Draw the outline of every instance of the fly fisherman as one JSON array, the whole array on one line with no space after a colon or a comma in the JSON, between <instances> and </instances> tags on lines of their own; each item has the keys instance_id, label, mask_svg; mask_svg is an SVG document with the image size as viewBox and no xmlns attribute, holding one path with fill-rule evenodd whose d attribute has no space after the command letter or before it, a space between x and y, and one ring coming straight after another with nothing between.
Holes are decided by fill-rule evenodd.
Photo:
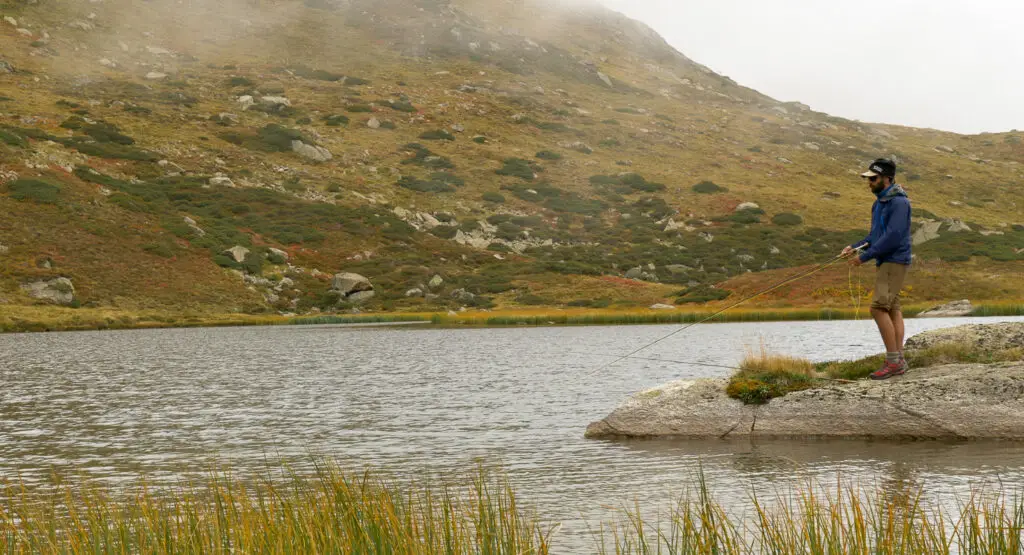
<instances>
[{"instance_id":1,"label":"fly fisherman","mask_svg":"<svg viewBox=\"0 0 1024 555\"><path fill-rule=\"evenodd\" d=\"M899 296L911 258L911 206L904 189L895 183L896 165L892 160L878 159L872 163L869 170L860 176L867 179L877 199L873 205L870 233L865 239L845 248L842 253L846 257L864 247L864 251L850 259L850 266L859 266L872 259L876 260L877 272L871 311L886 348L886 361L882 368L870 375L871 379L882 380L904 374L908 366L903 354L904 322L900 305Z\"/></svg>"}]
</instances>

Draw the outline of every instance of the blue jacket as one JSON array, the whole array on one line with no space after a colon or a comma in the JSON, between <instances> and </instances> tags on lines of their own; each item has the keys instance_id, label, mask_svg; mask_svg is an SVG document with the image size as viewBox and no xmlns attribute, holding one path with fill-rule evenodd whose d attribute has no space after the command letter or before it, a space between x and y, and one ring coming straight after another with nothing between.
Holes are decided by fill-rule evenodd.
<instances>
[{"instance_id":1,"label":"blue jacket","mask_svg":"<svg viewBox=\"0 0 1024 555\"><path fill-rule=\"evenodd\" d=\"M909 265L911 261L911 205L906 193L900 185L894 184L878 194L872 209L872 221L870 233L865 239L851 246L856 249L866 245L870 245L860 256L861 261L876 260L877 265L884 263L895 263Z\"/></svg>"}]
</instances>

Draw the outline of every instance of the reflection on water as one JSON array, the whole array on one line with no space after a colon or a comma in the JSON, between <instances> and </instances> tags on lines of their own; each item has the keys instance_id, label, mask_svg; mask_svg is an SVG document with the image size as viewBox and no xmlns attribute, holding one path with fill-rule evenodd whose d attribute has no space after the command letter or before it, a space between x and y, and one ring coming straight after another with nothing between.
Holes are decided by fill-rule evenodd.
<instances>
[{"instance_id":1,"label":"reflection on water","mask_svg":"<svg viewBox=\"0 0 1024 555\"><path fill-rule=\"evenodd\" d=\"M328 455L355 469L369 464L397 476L439 475L472 468L479 461L502 466L527 501L538 506L544 518L560 522L567 541L613 513L609 507L639 500L642 507L663 507L690 486L699 468L720 500L741 504L752 490L769 493L812 479L828 484L848 480L882 488L889 495L905 496L923 489L928 496L948 501L977 485L1024 484L1024 444L836 441L586 441L581 438L587 424L604 416L632 392L679 378L718 376L729 370L646 360L628 360L594 373L608 358L596 354L624 354L668 333L674 326L433 330L324 327L237 328L0 335L0 478L20 477L28 483L47 480L51 472L67 470L114 482L146 475L150 481L172 480L186 472L203 471L214 458L241 471L260 468L267 458L303 460L310 452ZM644 357L735 365L746 346L764 341L778 351L819 360L862 356L879 350L877 334L869 321L701 325L643 352ZM908 333L965 323L970 320L908 320Z\"/></svg>"}]
</instances>

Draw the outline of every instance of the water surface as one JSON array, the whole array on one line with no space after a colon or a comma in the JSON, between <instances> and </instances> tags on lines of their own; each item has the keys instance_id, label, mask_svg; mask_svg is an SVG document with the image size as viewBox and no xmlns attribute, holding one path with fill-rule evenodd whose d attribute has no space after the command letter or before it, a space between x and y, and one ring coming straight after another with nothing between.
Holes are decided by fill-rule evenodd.
<instances>
[{"instance_id":1,"label":"water surface","mask_svg":"<svg viewBox=\"0 0 1024 555\"><path fill-rule=\"evenodd\" d=\"M650 511L663 507L691 484L699 467L721 500L743 504L751 487L767 492L812 478L831 484L838 478L898 491L921 488L945 503L979 485L1024 484L1024 444L839 441L588 441L581 437L587 424L603 417L631 393L675 379L727 375L728 369L631 359L596 372L613 354L624 354L667 334L678 326L580 327L479 329L365 328L317 326L150 330L0 335L0 478L45 482L53 471L69 471L117 483L146 475L150 481L172 480L184 473L202 471L214 459L239 471L261 468L267 459L305 458L310 452L332 456L354 470L369 465L400 477L434 476L472 470L478 463L500 466L545 520L562 523L558 545L565 551L580 551L586 526L614 516L614 507L637 500ZM861 357L881 350L873 323L867 321L716 324L696 326L641 353L640 357L731 365L762 341L776 351L817 360ZM929 329L973 322L1024 321L1024 317L907 321L908 335Z\"/></svg>"}]
</instances>

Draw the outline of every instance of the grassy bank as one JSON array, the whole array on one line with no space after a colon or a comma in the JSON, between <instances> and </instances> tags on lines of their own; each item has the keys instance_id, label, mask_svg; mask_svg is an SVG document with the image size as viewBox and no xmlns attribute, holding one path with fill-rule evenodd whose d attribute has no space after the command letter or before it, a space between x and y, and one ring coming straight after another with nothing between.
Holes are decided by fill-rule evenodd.
<instances>
[{"instance_id":1,"label":"grassy bank","mask_svg":"<svg viewBox=\"0 0 1024 555\"><path fill-rule=\"evenodd\" d=\"M866 379L884 364L885 356L881 354L850 361L836 361L813 364L808 360L770 353L762 346L760 351L748 353L739 365L738 371L732 375L726 389L728 395L747 404L763 404L774 398L783 396L789 393L841 381L849 381ZM1024 347L1012 348L994 351L982 351L969 343L942 343L923 349L907 352L906 357L909 367L915 369L946 364L986 364L1024 360Z\"/></svg>"},{"instance_id":2,"label":"grassy bank","mask_svg":"<svg viewBox=\"0 0 1024 555\"><path fill-rule=\"evenodd\" d=\"M270 469L259 479L242 481L224 472L167 491L137 486L118 492L67 481L46 492L10 485L0 489L0 553L242 553L549 554L558 524L545 522L523 506L510 482L479 472L460 485L397 484L368 473L351 474L322 461L311 475L300 475L284 469ZM1020 553L1024 521L1024 502L1004 496L971 495L952 510L924 504L919 492L900 493L853 486L826 491L810 483L766 500L751 494L745 511L719 503L701 475L696 476L688 494L655 524L645 519L637 505L607 522L592 524L593 537L576 538L590 552L623 554L644 553Z\"/></svg>"},{"instance_id":3,"label":"grassy bank","mask_svg":"<svg viewBox=\"0 0 1024 555\"><path fill-rule=\"evenodd\" d=\"M682 324L701 321L725 305L717 304L698 309L643 310L608 310L577 308L539 308L485 311L469 311L457 313L407 312L352 314L326 314L292 317L270 314L229 314L192 311L144 310L138 311L113 309L71 308L47 306L4 306L0 314L0 332L26 332L233 326L276 325L359 324L429 321L434 325L457 327L465 326L494 327L504 326ZM713 318L712 322L812 321L865 319L870 317L867 309L811 308L776 308L755 306L730 310ZM1024 316L1024 304L1013 302L979 304L971 316ZM907 317L913 317L934 305L906 306L904 312Z\"/></svg>"}]
</instances>

